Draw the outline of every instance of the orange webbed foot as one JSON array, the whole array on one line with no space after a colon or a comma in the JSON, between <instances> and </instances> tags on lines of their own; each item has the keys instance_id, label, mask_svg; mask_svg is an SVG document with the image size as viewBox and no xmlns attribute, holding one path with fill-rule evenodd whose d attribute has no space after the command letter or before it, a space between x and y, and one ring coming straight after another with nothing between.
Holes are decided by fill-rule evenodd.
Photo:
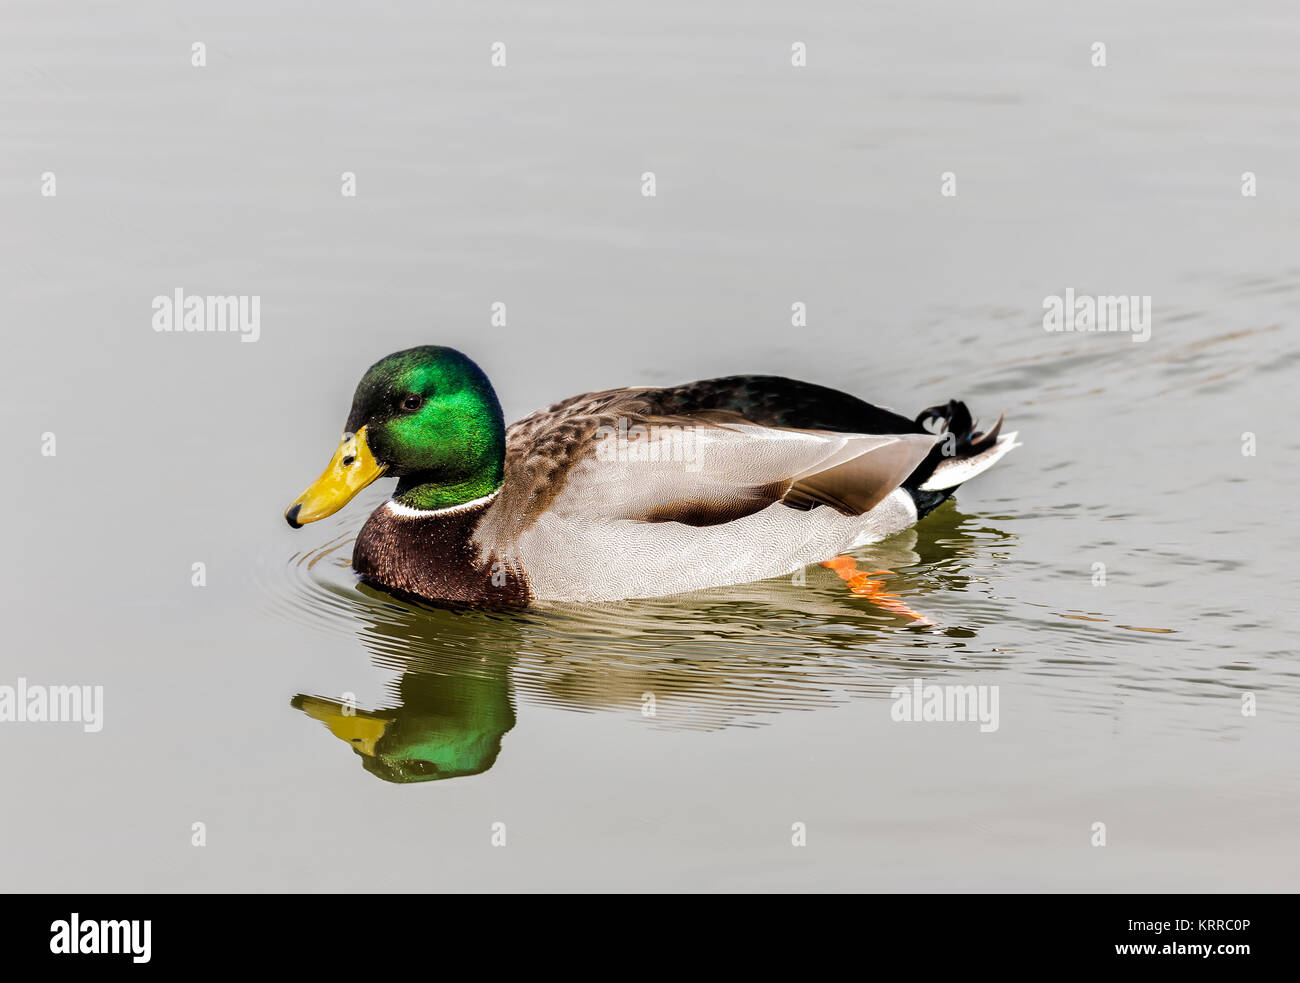
<instances>
[{"instance_id":1,"label":"orange webbed foot","mask_svg":"<svg viewBox=\"0 0 1300 983\"><path fill-rule=\"evenodd\" d=\"M865 598L882 609L905 616L925 625L935 625L933 621L913 610L901 601L898 595L886 590L882 577L894 575L890 570L858 571L856 559L845 554L822 562L820 566L833 570L845 582L852 593Z\"/></svg>"}]
</instances>

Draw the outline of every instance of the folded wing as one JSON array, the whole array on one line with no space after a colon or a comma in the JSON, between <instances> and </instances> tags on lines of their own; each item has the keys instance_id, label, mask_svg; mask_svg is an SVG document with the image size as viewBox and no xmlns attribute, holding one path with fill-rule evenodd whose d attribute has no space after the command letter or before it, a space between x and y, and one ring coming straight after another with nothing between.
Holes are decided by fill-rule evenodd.
<instances>
[{"instance_id":1,"label":"folded wing","mask_svg":"<svg viewBox=\"0 0 1300 983\"><path fill-rule=\"evenodd\" d=\"M571 471L566 486L551 505L556 514L709 526L734 521L778 503L801 511L825 506L844 515L864 515L900 485L941 438L928 434L872 435L764 427L743 423L699 425L689 418L657 420L604 435Z\"/></svg>"}]
</instances>

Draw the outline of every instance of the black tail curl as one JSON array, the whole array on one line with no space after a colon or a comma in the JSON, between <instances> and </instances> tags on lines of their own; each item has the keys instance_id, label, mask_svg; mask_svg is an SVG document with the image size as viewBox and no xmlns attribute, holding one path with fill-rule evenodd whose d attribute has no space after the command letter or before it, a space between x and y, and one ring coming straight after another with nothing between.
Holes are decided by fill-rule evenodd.
<instances>
[{"instance_id":1,"label":"black tail curl","mask_svg":"<svg viewBox=\"0 0 1300 983\"><path fill-rule=\"evenodd\" d=\"M943 441L937 444L902 485L911 495L917 508L918 518L923 517L949 498L956 489L922 490L921 486L931 477L939 464L946 459L971 457L986 450L996 442L1003 422L1002 414L989 430L981 432L975 430L976 424L964 402L950 399L946 404L927 408L917 416L915 423L923 431L934 434L953 433L955 441Z\"/></svg>"},{"instance_id":2,"label":"black tail curl","mask_svg":"<svg viewBox=\"0 0 1300 983\"><path fill-rule=\"evenodd\" d=\"M918 415L915 422L925 431L936 434L951 433L955 435L956 443L946 456L960 458L973 456L991 447L996 441L1003 424L1002 414L989 430L980 433L975 430L976 424L964 402L950 399L946 404L927 408Z\"/></svg>"}]
</instances>

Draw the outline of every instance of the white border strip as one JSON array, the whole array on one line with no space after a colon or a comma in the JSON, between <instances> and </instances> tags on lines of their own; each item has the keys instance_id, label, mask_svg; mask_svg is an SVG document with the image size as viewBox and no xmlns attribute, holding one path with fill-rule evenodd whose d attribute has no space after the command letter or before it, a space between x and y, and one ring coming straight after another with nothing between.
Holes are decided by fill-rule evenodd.
<instances>
[{"instance_id":1,"label":"white border strip","mask_svg":"<svg viewBox=\"0 0 1300 983\"><path fill-rule=\"evenodd\" d=\"M396 516L410 518L420 518L452 514L469 510L492 501L500 492L499 488L489 495L442 509L425 510L408 506L391 499L385 503L390 513Z\"/></svg>"}]
</instances>

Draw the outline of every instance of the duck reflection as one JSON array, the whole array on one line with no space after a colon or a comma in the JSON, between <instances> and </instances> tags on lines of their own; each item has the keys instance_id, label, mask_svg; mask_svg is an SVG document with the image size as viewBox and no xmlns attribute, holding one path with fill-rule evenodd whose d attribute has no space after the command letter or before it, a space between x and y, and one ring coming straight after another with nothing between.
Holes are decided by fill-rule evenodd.
<instances>
[{"instance_id":1,"label":"duck reflection","mask_svg":"<svg viewBox=\"0 0 1300 983\"><path fill-rule=\"evenodd\" d=\"M504 736L517 723L510 682L510 660L499 655L509 635L508 623L485 637L465 630L469 625L466 615L399 605L368 588L360 588L367 624L360 633L375 662L402 668L393 692L393 707L362 709L349 701L299 694L290 704L326 726L328 730L354 750L366 771L392 783L412 783L480 774L495 764Z\"/></svg>"},{"instance_id":2,"label":"duck reflection","mask_svg":"<svg viewBox=\"0 0 1300 983\"><path fill-rule=\"evenodd\" d=\"M503 736L515 725L515 713L509 698L509 684L504 671L495 678L478 680L404 672L398 686L398 706L389 709L363 710L332 699L298 695L291 704L325 725L359 755L366 771L393 783L410 783L473 775L484 772L496 762Z\"/></svg>"},{"instance_id":3,"label":"duck reflection","mask_svg":"<svg viewBox=\"0 0 1300 983\"><path fill-rule=\"evenodd\" d=\"M351 748L368 772L391 783L414 783L481 774L492 767L516 722L515 689L530 703L575 710L625 713L655 727L709 729L755 724L764 715L830 706L855 698L886 695L908 671L942 672L956 661L972 666L964 642L975 630L931 616L932 625L908 624L909 618L853 595L833 571L809 567L804 576L713 590L698 595L592 606L566 605L513 614L441 609L406 603L362 585L333 590L334 600L345 598L351 624L376 665L398 671L386 706L364 709L344 700L299 693L291 703ZM923 543L912 529L860 553L864 569L891 571L886 582L924 612L926 599L966 590L970 557L1005 544L1010 538L948 505L931 516Z\"/></svg>"}]
</instances>

